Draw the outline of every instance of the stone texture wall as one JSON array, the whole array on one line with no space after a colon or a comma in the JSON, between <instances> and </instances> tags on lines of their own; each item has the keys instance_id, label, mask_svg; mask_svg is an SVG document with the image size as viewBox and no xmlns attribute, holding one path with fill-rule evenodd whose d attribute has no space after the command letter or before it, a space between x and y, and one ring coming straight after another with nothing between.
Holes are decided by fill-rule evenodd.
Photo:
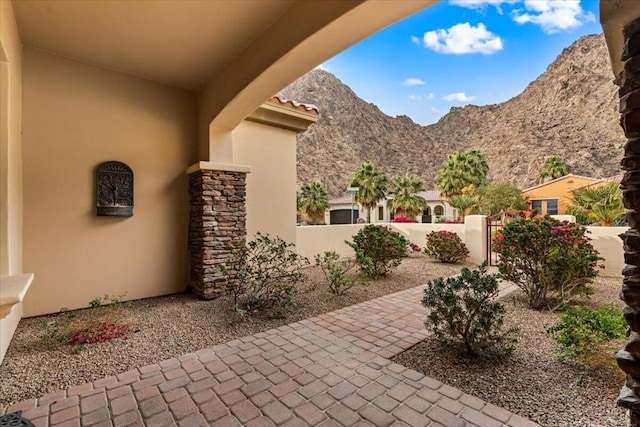
<instances>
[{"instance_id":1,"label":"stone texture wall","mask_svg":"<svg viewBox=\"0 0 640 427\"><path fill-rule=\"evenodd\" d=\"M202 170L190 174L190 191L191 203L189 237L190 269L190 286L199 297L206 299L216 298L234 284L237 272L234 260L234 253L246 244L246 174L237 172Z\"/></svg>"},{"instance_id":2,"label":"stone texture wall","mask_svg":"<svg viewBox=\"0 0 640 427\"><path fill-rule=\"evenodd\" d=\"M631 426L640 426L640 253L640 18L628 24L624 29L625 45L623 56L624 68L618 79L620 86L619 90L620 102L621 124L627 138L622 166L625 172L622 182L624 204L629 209L627 220L631 228L621 235L624 243L625 259L626 266L623 271L623 283L621 295L626 304L624 312L630 328L630 334L626 346L618 352L616 358L619 366L627 375L627 380L618 399L618 405L629 409L629 421Z\"/></svg>"}]
</instances>

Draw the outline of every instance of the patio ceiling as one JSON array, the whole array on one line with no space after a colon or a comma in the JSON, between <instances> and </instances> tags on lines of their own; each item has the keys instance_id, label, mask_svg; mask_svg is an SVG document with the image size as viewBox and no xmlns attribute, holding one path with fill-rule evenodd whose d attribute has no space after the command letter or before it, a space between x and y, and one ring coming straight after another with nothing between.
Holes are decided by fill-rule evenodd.
<instances>
[{"instance_id":1,"label":"patio ceiling","mask_svg":"<svg viewBox=\"0 0 640 427\"><path fill-rule=\"evenodd\" d=\"M198 90L214 75L231 62L233 58L243 51L268 28L293 4L295 0L259 1L247 0L225 1L176 0L158 1L142 1L14 0L13 5L22 41L25 45L135 76L188 90Z\"/></svg>"}]
</instances>

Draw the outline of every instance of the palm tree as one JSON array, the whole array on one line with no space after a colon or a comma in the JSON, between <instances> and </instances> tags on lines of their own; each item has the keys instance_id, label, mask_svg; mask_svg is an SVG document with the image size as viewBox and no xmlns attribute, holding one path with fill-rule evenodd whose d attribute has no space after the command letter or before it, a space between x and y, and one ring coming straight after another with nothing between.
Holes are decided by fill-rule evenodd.
<instances>
[{"instance_id":1,"label":"palm tree","mask_svg":"<svg viewBox=\"0 0 640 427\"><path fill-rule=\"evenodd\" d=\"M320 182L312 180L302 185L298 194L297 200L298 206L298 210L306 215L312 224L323 224L325 211L329 209L328 194L327 188Z\"/></svg>"},{"instance_id":2,"label":"palm tree","mask_svg":"<svg viewBox=\"0 0 640 427\"><path fill-rule=\"evenodd\" d=\"M377 206L378 201L385 199L388 182L387 176L382 171L378 169L370 162L365 162L357 168L352 178L350 185L352 187L359 187L359 192L356 194L355 201L361 204L367 210L367 223L371 223L371 210Z\"/></svg>"},{"instance_id":3,"label":"palm tree","mask_svg":"<svg viewBox=\"0 0 640 427\"><path fill-rule=\"evenodd\" d=\"M556 179L569 174L571 170L570 166L565 163L559 156L552 156L547 159L544 165L539 174L539 183L543 183L546 178Z\"/></svg>"},{"instance_id":4,"label":"palm tree","mask_svg":"<svg viewBox=\"0 0 640 427\"><path fill-rule=\"evenodd\" d=\"M574 197L570 199L571 204L567 211L570 214L575 216L579 223L594 224L598 224L604 226L609 226L613 225L624 217L626 212L622 199L622 192L617 183L609 183L604 185L587 187L574 191Z\"/></svg>"},{"instance_id":5,"label":"palm tree","mask_svg":"<svg viewBox=\"0 0 640 427\"><path fill-rule=\"evenodd\" d=\"M442 196L447 197L451 197L461 195L464 188L472 185L477 188L485 184L489 166L483 153L476 149L465 152L457 151L449 155L441 168L437 171L436 178L436 185L441 191Z\"/></svg>"},{"instance_id":6,"label":"palm tree","mask_svg":"<svg viewBox=\"0 0 640 427\"><path fill-rule=\"evenodd\" d=\"M465 214L466 216L467 211L476 205L476 199L469 195L461 195L459 196L455 196L449 199L449 205L459 210L459 215L458 219L460 222L464 222Z\"/></svg>"},{"instance_id":7,"label":"palm tree","mask_svg":"<svg viewBox=\"0 0 640 427\"><path fill-rule=\"evenodd\" d=\"M392 197L387 203L388 207L394 212L396 216L401 216L409 218L413 218L423 211L426 206L426 200L422 197L417 195L417 193L424 190L424 182L420 177L407 173L404 175L397 176L393 178L389 192Z\"/></svg>"}]
</instances>

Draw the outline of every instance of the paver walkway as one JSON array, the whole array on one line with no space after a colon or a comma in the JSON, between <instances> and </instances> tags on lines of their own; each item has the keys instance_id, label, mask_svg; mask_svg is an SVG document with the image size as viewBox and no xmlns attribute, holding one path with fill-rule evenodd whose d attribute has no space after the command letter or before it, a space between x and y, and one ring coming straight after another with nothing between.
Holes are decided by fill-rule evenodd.
<instances>
[{"instance_id":1,"label":"paver walkway","mask_svg":"<svg viewBox=\"0 0 640 427\"><path fill-rule=\"evenodd\" d=\"M0 415L20 410L37 426L120 426L137 425L160 426L290 426L461 426L536 426L532 422L389 360L393 356L416 344L428 335L423 325L426 313L420 302L424 286L414 288L202 350L47 395L15 404L0 410ZM504 285L501 294L509 293L514 288Z\"/></svg>"}]
</instances>

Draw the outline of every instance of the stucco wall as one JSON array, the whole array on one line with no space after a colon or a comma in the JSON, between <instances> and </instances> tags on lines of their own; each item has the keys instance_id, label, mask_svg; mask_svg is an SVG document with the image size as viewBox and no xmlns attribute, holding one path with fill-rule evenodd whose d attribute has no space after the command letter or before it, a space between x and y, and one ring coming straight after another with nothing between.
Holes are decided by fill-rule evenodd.
<instances>
[{"instance_id":1,"label":"stucco wall","mask_svg":"<svg viewBox=\"0 0 640 427\"><path fill-rule=\"evenodd\" d=\"M11 2L1 0L0 5L0 108L0 275L16 274L22 272L22 212L23 208L22 189L22 138L21 134L22 120L22 63L21 54L22 48L12 8Z\"/></svg>"},{"instance_id":2,"label":"stucco wall","mask_svg":"<svg viewBox=\"0 0 640 427\"><path fill-rule=\"evenodd\" d=\"M251 171L247 176L247 239L252 240L258 231L279 237L291 243L296 243L296 133L292 131L252 122L244 121L233 132L233 163L250 166Z\"/></svg>"},{"instance_id":3,"label":"stucco wall","mask_svg":"<svg viewBox=\"0 0 640 427\"><path fill-rule=\"evenodd\" d=\"M626 227L608 227L588 226L587 229L590 233L591 243L604 259L603 263L606 269L600 271L600 275L607 277L622 277L621 272L624 266L624 253L622 240L617 236L629 229Z\"/></svg>"},{"instance_id":4,"label":"stucco wall","mask_svg":"<svg viewBox=\"0 0 640 427\"><path fill-rule=\"evenodd\" d=\"M303 226L297 227L297 236L296 249L298 253L309 258L313 262L314 255L327 251L335 251L343 257L354 257L354 250L346 244L345 240L352 241L352 236L356 234L366 224L348 225Z\"/></svg>"},{"instance_id":5,"label":"stucco wall","mask_svg":"<svg viewBox=\"0 0 640 427\"><path fill-rule=\"evenodd\" d=\"M355 252L343 241L347 240L351 241L353 236L362 228L367 224L362 224L352 225L348 224L346 225L306 226L301 226L297 227L297 241L296 245L298 253L307 257L312 260L315 255L327 251L335 251L344 257L353 257ZM379 224L388 226L404 235L407 239L421 247L425 246L426 234L432 231L448 230L457 233L464 241L465 229L465 224L431 224L409 223L392 223L388 224Z\"/></svg>"},{"instance_id":6,"label":"stucco wall","mask_svg":"<svg viewBox=\"0 0 640 427\"><path fill-rule=\"evenodd\" d=\"M129 299L172 293L184 289L188 275L187 238L189 204L186 168L196 160L195 112L196 98L190 93L31 49L25 49L23 57L24 107L24 269L35 273L36 278L25 299L24 310L27 316L57 311L62 307L75 308L85 306L91 298L106 294L118 295L126 292ZM95 168L102 162L110 160L126 162L135 173L134 216L130 218L95 217Z\"/></svg>"},{"instance_id":7,"label":"stucco wall","mask_svg":"<svg viewBox=\"0 0 640 427\"><path fill-rule=\"evenodd\" d=\"M565 214L567 209L570 204L569 199L572 195L569 191L578 187L595 182L597 180L589 178L576 176L567 176L567 177L532 188L522 193L523 197L527 197L531 200L535 200L558 199L558 214Z\"/></svg>"},{"instance_id":8,"label":"stucco wall","mask_svg":"<svg viewBox=\"0 0 640 427\"><path fill-rule=\"evenodd\" d=\"M426 243L426 235L433 231L451 231L456 233L464 242L465 232L465 224L445 224L411 223L394 223L390 225L394 228L404 233L407 238L413 243L418 245L424 247Z\"/></svg>"}]
</instances>

